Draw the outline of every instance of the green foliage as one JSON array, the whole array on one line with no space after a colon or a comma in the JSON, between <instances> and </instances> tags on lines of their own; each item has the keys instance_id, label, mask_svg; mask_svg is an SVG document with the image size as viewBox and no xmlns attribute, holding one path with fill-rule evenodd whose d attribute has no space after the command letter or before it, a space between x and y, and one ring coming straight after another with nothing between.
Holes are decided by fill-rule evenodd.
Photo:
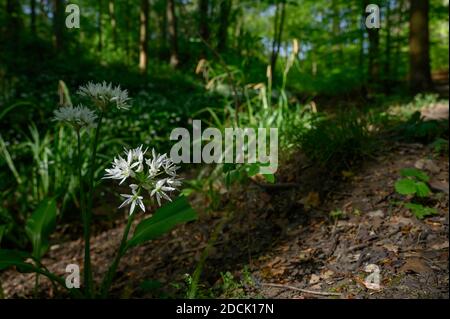
<instances>
[{"instance_id":1,"label":"green foliage","mask_svg":"<svg viewBox=\"0 0 450 319\"><path fill-rule=\"evenodd\" d=\"M403 205L410 210L418 219L422 219L428 216L439 214L438 213L436 209L437 208L427 207L420 204L411 203L407 203Z\"/></svg>"},{"instance_id":2,"label":"green foliage","mask_svg":"<svg viewBox=\"0 0 450 319\"><path fill-rule=\"evenodd\" d=\"M240 277L241 278L235 278L229 271L220 273L221 277L221 281L213 289L213 293L220 298L247 298L246 288L253 286L254 282L250 272L248 268L245 266Z\"/></svg>"},{"instance_id":3,"label":"green foliage","mask_svg":"<svg viewBox=\"0 0 450 319\"><path fill-rule=\"evenodd\" d=\"M192 209L185 196L181 196L169 204L168 204L158 209L152 217L144 220L138 224L132 237L127 243L127 247L131 247L145 243L147 241L152 240L171 230L176 225L197 219L197 213Z\"/></svg>"},{"instance_id":4,"label":"green foliage","mask_svg":"<svg viewBox=\"0 0 450 319\"><path fill-rule=\"evenodd\" d=\"M25 261L26 259L30 257L28 254L20 251L14 250L0 249L0 270L2 270L13 266L17 267L18 270L22 272L28 272L33 271L33 266Z\"/></svg>"},{"instance_id":5,"label":"green foliage","mask_svg":"<svg viewBox=\"0 0 450 319\"><path fill-rule=\"evenodd\" d=\"M432 120L424 121L421 116L421 112L414 112L406 122L402 123L396 127L396 129L403 140L415 142L429 143L443 137L448 136L449 129L449 125L448 120L439 121L437 120Z\"/></svg>"},{"instance_id":6,"label":"green foliage","mask_svg":"<svg viewBox=\"0 0 450 319\"><path fill-rule=\"evenodd\" d=\"M335 170L345 167L348 168L354 163L358 161L372 156L377 149L377 142L369 129L370 123L366 117L358 115L355 111L347 114L340 114L334 118L329 118L322 114L316 115L311 122L311 128L304 133L300 138L301 148L311 161L320 165L329 167Z\"/></svg>"},{"instance_id":7,"label":"green foliage","mask_svg":"<svg viewBox=\"0 0 450 319\"><path fill-rule=\"evenodd\" d=\"M404 195L416 195L419 197L426 197L430 195L431 191L429 188L424 182L428 182L429 176L424 172L420 170L413 168L406 168L401 170L401 175L407 178L398 180L395 184L395 189L399 194Z\"/></svg>"},{"instance_id":8,"label":"green foliage","mask_svg":"<svg viewBox=\"0 0 450 319\"><path fill-rule=\"evenodd\" d=\"M431 145L431 146L433 149L434 153L439 154L437 155L443 154L447 154L448 156L449 150L449 141L445 139L441 138L437 138Z\"/></svg>"},{"instance_id":9,"label":"green foliage","mask_svg":"<svg viewBox=\"0 0 450 319\"><path fill-rule=\"evenodd\" d=\"M421 170L414 168L405 168L401 170L400 173L403 177L412 177L424 182L428 182L429 181L429 177L426 173Z\"/></svg>"},{"instance_id":10,"label":"green foliage","mask_svg":"<svg viewBox=\"0 0 450 319\"><path fill-rule=\"evenodd\" d=\"M40 260L45 253L49 247L49 238L50 234L54 231L56 225L56 221L57 211L55 199L51 198L52 199L44 199L38 206L36 210L29 218L26 223L25 230L32 244L33 250L32 255L36 260Z\"/></svg>"},{"instance_id":11,"label":"green foliage","mask_svg":"<svg viewBox=\"0 0 450 319\"><path fill-rule=\"evenodd\" d=\"M341 211L343 210L338 209L336 210L334 210L329 213L329 216L333 219L335 220L340 219L345 216L345 212Z\"/></svg>"},{"instance_id":12,"label":"green foliage","mask_svg":"<svg viewBox=\"0 0 450 319\"><path fill-rule=\"evenodd\" d=\"M404 178L398 180L395 184L395 189L398 194L412 196L413 198L418 197L416 198L420 199L428 198L433 194L426 183L430 179L428 175L424 172L418 169L414 168L405 168L400 171L400 173ZM398 203L401 205L409 209L418 219L422 219L428 216L434 215L438 213L436 208L428 207L423 205L419 203L408 202L406 203Z\"/></svg>"},{"instance_id":13,"label":"green foliage","mask_svg":"<svg viewBox=\"0 0 450 319\"><path fill-rule=\"evenodd\" d=\"M395 184L395 188L398 193L404 195L411 195L416 193L416 182L410 179L400 179L402 180L398 180Z\"/></svg>"}]
</instances>

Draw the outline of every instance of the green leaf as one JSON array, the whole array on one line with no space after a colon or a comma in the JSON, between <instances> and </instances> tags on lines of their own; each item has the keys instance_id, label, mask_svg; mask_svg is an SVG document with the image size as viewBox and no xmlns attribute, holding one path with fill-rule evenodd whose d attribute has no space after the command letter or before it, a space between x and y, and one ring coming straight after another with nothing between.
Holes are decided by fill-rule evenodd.
<instances>
[{"instance_id":1,"label":"green leaf","mask_svg":"<svg viewBox=\"0 0 450 319\"><path fill-rule=\"evenodd\" d=\"M430 195L431 193L431 191L427 185L423 182L416 182L415 184L416 188L416 192L417 196L422 197L426 197Z\"/></svg>"},{"instance_id":2,"label":"green leaf","mask_svg":"<svg viewBox=\"0 0 450 319\"><path fill-rule=\"evenodd\" d=\"M48 249L49 245L49 241L48 241L50 234L54 231L56 224L56 203L54 199L44 199L39 205L35 211L29 218L26 223L25 230L27 234L31 241L33 247L33 251L32 256L37 259L40 260L45 253Z\"/></svg>"},{"instance_id":3,"label":"green leaf","mask_svg":"<svg viewBox=\"0 0 450 319\"><path fill-rule=\"evenodd\" d=\"M180 196L175 200L157 210L153 216L140 222L137 226L132 238L127 242L127 248L142 244L147 241L152 240L168 232L177 225L189 221L196 220L198 216L195 210L190 205L185 196Z\"/></svg>"},{"instance_id":4,"label":"green leaf","mask_svg":"<svg viewBox=\"0 0 450 319\"><path fill-rule=\"evenodd\" d=\"M263 174L264 177L266 181L273 184L274 182L275 184L275 175L273 174Z\"/></svg>"},{"instance_id":5,"label":"green leaf","mask_svg":"<svg viewBox=\"0 0 450 319\"><path fill-rule=\"evenodd\" d=\"M223 166L223 173L227 173L231 171L236 169L236 164L234 163L224 163Z\"/></svg>"},{"instance_id":6,"label":"green leaf","mask_svg":"<svg viewBox=\"0 0 450 319\"><path fill-rule=\"evenodd\" d=\"M259 173L260 167L257 163L251 163L253 164L249 164L246 168L247 168L247 175L250 177L254 176Z\"/></svg>"},{"instance_id":7,"label":"green leaf","mask_svg":"<svg viewBox=\"0 0 450 319\"><path fill-rule=\"evenodd\" d=\"M426 217L426 216L435 215L438 213L436 209L431 207L426 207L422 205L418 204L410 203L406 203L405 206L406 208L410 209L412 213L417 217L415 218L422 219Z\"/></svg>"},{"instance_id":8,"label":"green leaf","mask_svg":"<svg viewBox=\"0 0 450 319\"><path fill-rule=\"evenodd\" d=\"M401 170L400 173L403 177L414 177L421 181L428 182L429 180L429 176L424 172L418 169L414 168L405 168Z\"/></svg>"},{"instance_id":9,"label":"green leaf","mask_svg":"<svg viewBox=\"0 0 450 319\"><path fill-rule=\"evenodd\" d=\"M30 258L29 254L21 251L4 249L0 249L0 270L6 269L15 265L19 271L24 272L30 272L34 271L34 265L25 262L26 259Z\"/></svg>"},{"instance_id":10,"label":"green leaf","mask_svg":"<svg viewBox=\"0 0 450 319\"><path fill-rule=\"evenodd\" d=\"M395 189L399 194L404 195L408 195L415 194L416 192L416 184L413 180L407 179L399 179L395 184Z\"/></svg>"}]
</instances>

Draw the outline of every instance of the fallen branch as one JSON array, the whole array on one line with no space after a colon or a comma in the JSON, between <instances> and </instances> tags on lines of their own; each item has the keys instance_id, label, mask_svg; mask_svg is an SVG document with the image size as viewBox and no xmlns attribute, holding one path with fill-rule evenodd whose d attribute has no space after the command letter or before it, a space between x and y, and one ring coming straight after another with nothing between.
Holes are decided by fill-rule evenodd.
<instances>
[{"instance_id":1,"label":"fallen branch","mask_svg":"<svg viewBox=\"0 0 450 319\"><path fill-rule=\"evenodd\" d=\"M259 285L285 289L289 289L299 291L305 293L318 295L327 296L342 296L342 294L340 293L327 292L315 291L306 289L298 288L293 286L280 284L268 283L262 283Z\"/></svg>"},{"instance_id":2,"label":"fallen branch","mask_svg":"<svg viewBox=\"0 0 450 319\"><path fill-rule=\"evenodd\" d=\"M272 184L262 183L258 181L253 178L250 178L251 181L258 186L265 189L281 189L296 188L300 186L300 184L298 183L282 183Z\"/></svg>"}]
</instances>

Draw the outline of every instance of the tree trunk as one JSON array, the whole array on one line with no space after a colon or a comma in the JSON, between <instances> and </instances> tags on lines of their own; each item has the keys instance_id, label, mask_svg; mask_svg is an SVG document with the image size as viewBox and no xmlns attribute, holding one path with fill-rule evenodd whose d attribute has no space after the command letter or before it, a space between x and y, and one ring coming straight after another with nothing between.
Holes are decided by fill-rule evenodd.
<instances>
[{"instance_id":1,"label":"tree trunk","mask_svg":"<svg viewBox=\"0 0 450 319\"><path fill-rule=\"evenodd\" d=\"M130 37L131 25L130 12L131 7L129 1L130 0L127 0L125 6L126 6L125 13L126 11L125 24L126 31L125 34L125 46L127 62L128 66L130 63L130 59L131 61L130 54Z\"/></svg>"},{"instance_id":2,"label":"tree trunk","mask_svg":"<svg viewBox=\"0 0 450 319\"><path fill-rule=\"evenodd\" d=\"M147 74L148 64L148 33L149 11L149 0L141 0L140 13L140 17L139 40L139 71L143 74Z\"/></svg>"},{"instance_id":3,"label":"tree trunk","mask_svg":"<svg viewBox=\"0 0 450 319\"><path fill-rule=\"evenodd\" d=\"M170 65L175 68L179 64L178 47L178 40L177 19L175 9L175 4L174 0L167 0L167 16L168 30L170 45Z\"/></svg>"},{"instance_id":4,"label":"tree trunk","mask_svg":"<svg viewBox=\"0 0 450 319\"><path fill-rule=\"evenodd\" d=\"M32 36L35 37L36 35L36 0L31 0L30 3L30 20L31 18L30 24L30 28Z\"/></svg>"},{"instance_id":5,"label":"tree trunk","mask_svg":"<svg viewBox=\"0 0 450 319\"><path fill-rule=\"evenodd\" d=\"M103 47L103 39L102 20L102 12L103 14L102 5L102 0L98 0L98 19L97 23L98 39L98 51L101 52Z\"/></svg>"},{"instance_id":6,"label":"tree trunk","mask_svg":"<svg viewBox=\"0 0 450 319\"><path fill-rule=\"evenodd\" d=\"M168 11L167 13L168 7L168 0L166 0L165 3L165 7L161 10L161 14L158 14L159 31L159 51L161 58L166 58L166 53L168 46L170 42L168 35Z\"/></svg>"},{"instance_id":7,"label":"tree trunk","mask_svg":"<svg viewBox=\"0 0 450 319\"><path fill-rule=\"evenodd\" d=\"M340 24L341 20L340 15L340 10L338 0L332 0L332 5L331 3L333 15L332 18L332 26L333 42L331 58L331 66L334 67L338 64L342 58L342 48L340 44L340 35L341 31Z\"/></svg>"},{"instance_id":8,"label":"tree trunk","mask_svg":"<svg viewBox=\"0 0 450 319\"><path fill-rule=\"evenodd\" d=\"M117 44L117 23L115 15L115 4L114 0L109 0L108 6L110 19L111 22L111 26L113 41L114 46L118 45Z\"/></svg>"},{"instance_id":9,"label":"tree trunk","mask_svg":"<svg viewBox=\"0 0 450 319\"><path fill-rule=\"evenodd\" d=\"M360 78L362 85L363 83L362 88L365 84L365 56L364 52L365 38L365 5L362 9L362 13L361 17L363 17L363 19L362 20L358 20L360 25L359 40L360 47L359 50L359 66Z\"/></svg>"},{"instance_id":10,"label":"tree trunk","mask_svg":"<svg viewBox=\"0 0 450 319\"><path fill-rule=\"evenodd\" d=\"M379 82L380 65L379 64L379 42L380 44L379 29L377 28L367 28L369 43L369 50L368 73L370 86L374 89L376 88ZM366 0L364 8L371 2ZM377 1L372 1L372 3L379 4L375 2Z\"/></svg>"},{"instance_id":11,"label":"tree trunk","mask_svg":"<svg viewBox=\"0 0 450 319\"><path fill-rule=\"evenodd\" d=\"M410 87L413 93L429 90L432 86L431 79L429 48L429 27L428 22L429 0L410 0L410 28L409 41L410 71L409 75L410 83Z\"/></svg>"},{"instance_id":12,"label":"tree trunk","mask_svg":"<svg viewBox=\"0 0 450 319\"><path fill-rule=\"evenodd\" d=\"M282 36L283 28L285 17L285 0L281 0L281 2L277 2L274 25L274 36L272 46L272 52L270 61L272 78L275 73L276 63L280 50Z\"/></svg>"},{"instance_id":13,"label":"tree trunk","mask_svg":"<svg viewBox=\"0 0 450 319\"><path fill-rule=\"evenodd\" d=\"M384 86L384 90L386 94L389 94L391 90L391 34L391 11L390 2L388 1L386 5L386 43L385 50L384 73L384 80L383 78Z\"/></svg>"},{"instance_id":14,"label":"tree trunk","mask_svg":"<svg viewBox=\"0 0 450 319\"><path fill-rule=\"evenodd\" d=\"M5 36L11 41L17 41L17 36L22 26L22 17L21 8L17 0L6 0L6 25Z\"/></svg>"},{"instance_id":15,"label":"tree trunk","mask_svg":"<svg viewBox=\"0 0 450 319\"><path fill-rule=\"evenodd\" d=\"M63 49L64 45L63 41L64 15L64 8L65 4L64 1L60 0L54 0L53 3L53 20L54 40L54 44L57 52L61 52Z\"/></svg>"},{"instance_id":16,"label":"tree trunk","mask_svg":"<svg viewBox=\"0 0 450 319\"><path fill-rule=\"evenodd\" d=\"M391 74L393 79L398 80L399 76L398 72L401 61L401 49L403 45L402 30L401 26L404 21L405 12L406 8L405 9L406 0L399 0L397 2L396 15L395 13L396 18L395 20L396 22L394 43L395 45L394 50L394 61L391 67Z\"/></svg>"},{"instance_id":17,"label":"tree trunk","mask_svg":"<svg viewBox=\"0 0 450 319\"><path fill-rule=\"evenodd\" d=\"M222 0L220 4L220 16L218 32L217 37L218 40L217 49L220 52L224 52L227 48L228 34L229 18L232 6L232 0Z\"/></svg>"},{"instance_id":18,"label":"tree trunk","mask_svg":"<svg viewBox=\"0 0 450 319\"><path fill-rule=\"evenodd\" d=\"M210 34L208 20L208 16L209 4L208 0L199 0L199 33L201 37L204 41L209 41Z\"/></svg>"}]
</instances>

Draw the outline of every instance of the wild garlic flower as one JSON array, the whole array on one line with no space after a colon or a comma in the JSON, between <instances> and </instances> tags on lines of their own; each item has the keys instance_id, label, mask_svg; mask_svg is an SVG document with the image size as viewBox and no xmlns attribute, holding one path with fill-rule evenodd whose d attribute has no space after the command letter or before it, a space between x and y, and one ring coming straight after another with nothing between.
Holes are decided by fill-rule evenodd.
<instances>
[{"instance_id":1,"label":"wild garlic flower","mask_svg":"<svg viewBox=\"0 0 450 319\"><path fill-rule=\"evenodd\" d=\"M130 216L134 211L137 204L144 212L145 208L143 202L143 198L140 194L144 191L148 192L150 198L155 200L160 207L162 198L171 202L170 194L178 189L181 185L181 179L177 178L177 170L179 167L175 165L171 159L165 154L159 155L153 148L150 156L146 157L148 149L143 149L142 144L140 147L129 150L125 149L125 156L119 156L114 159L111 168L106 169L105 179L113 179L120 180L119 185L123 183L127 180L131 180L129 185L131 189L131 194L121 194L122 197L126 198L119 208L130 205Z\"/></svg>"},{"instance_id":2,"label":"wild garlic flower","mask_svg":"<svg viewBox=\"0 0 450 319\"><path fill-rule=\"evenodd\" d=\"M137 192L138 188L138 185L132 184L131 183L130 187L132 190L132 194L121 194L122 198L123 197L127 199L119 206L119 209L130 204L131 204L130 211L130 215L132 214L136 206L137 203L140 208L141 208L144 213L145 211L145 207L143 203L143 196L139 196Z\"/></svg>"},{"instance_id":3,"label":"wild garlic flower","mask_svg":"<svg viewBox=\"0 0 450 319\"><path fill-rule=\"evenodd\" d=\"M107 111L110 106L114 106L118 109L126 109L126 110L130 108L129 102L128 91L126 90L122 90L119 85L115 87L110 83L106 83L105 81L102 83L96 83L90 82L86 85L79 88L78 94L90 98L95 105L103 111Z\"/></svg>"},{"instance_id":4,"label":"wild garlic flower","mask_svg":"<svg viewBox=\"0 0 450 319\"><path fill-rule=\"evenodd\" d=\"M132 163L129 157L127 160L126 160L120 156L118 158L114 158L111 169L106 169L107 174L104 178L116 179L121 180L118 185L120 185L129 177L134 177L134 173L133 168L139 165L139 163L138 162Z\"/></svg>"},{"instance_id":5,"label":"wild garlic flower","mask_svg":"<svg viewBox=\"0 0 450 319\"><path fill-rule=\"evenodd\" d=\"M80 105L75 107L71 106L64 106L54 111L54 119L52 120L64 122L72 126L78 130L82 128L86 128L87 129L95 127L95 121L97 117L93 111L82 105Z\"/></svg>"}]
</instances>

